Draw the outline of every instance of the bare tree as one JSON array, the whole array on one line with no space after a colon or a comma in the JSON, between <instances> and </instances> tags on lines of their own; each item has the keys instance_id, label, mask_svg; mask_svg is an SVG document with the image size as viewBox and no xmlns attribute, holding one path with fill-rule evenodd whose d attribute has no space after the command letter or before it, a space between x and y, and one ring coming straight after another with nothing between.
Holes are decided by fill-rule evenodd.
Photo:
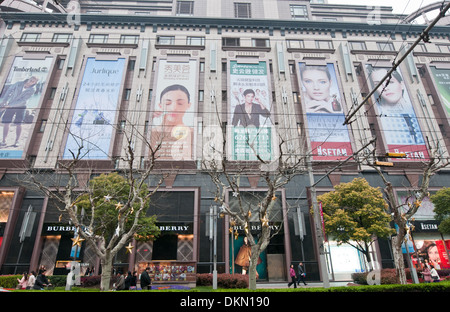
<instances>
[{"instance_id":1,"label":"bare tree","mask_svg":"<svg viewBox=\"0 0 450 312\"><path fill-rule=\"evenodd\" d=\"M257 160L251 161L229 161L224 153L227 149L226 130L225 126L213 126L207 135L214 137L204 148L204 156L202 162L202 170L208 173L215 186L214 194L216 203L220 208L220 213L229 216L231 229L236 226L244 229L248 245L251 249L249 265L249 289L256 289L257 267L259 256L267 247L271 239L277 232L272 231L269 222L274 209L277 198L277 192L297 175L307 172L307 156L293 153L293 148L288 147L295 143L300 145L301 140L297 137L291 141L285 139L278 133L277 151L270 160L264 160L262 156L258 154L255 141L247 139L246 143L252 151ZM262 191L251 195L251 200L246 200L246 193L241 185L241 179L248 175L253 176L263 181L264 187ZM261 230L257 233L251 231L251 223Z\"/></svg>"},{"instance_id":2,"label":"bare tree","mask_svg":"<svg viewBox=\"0 0 450 312\"><path fill-rule=\"evenodd\" d=\"M74 245L85 240L93 249L100 260L102 267L101 290L109 290L114 257L135 235L138 231L142 230L143 220L146 216L149 200L158 190L164 179L164 175L155 173L155 165L160 143L155 146L150 145L149 140L133 127L127 131L122 131L124 135L124 151L120 159L124 165L121 171L125 182L127 193L119 198L118 193L123 190L105 189L99 191L92 183L81 184L78 178L82 173L90 175L95 172L90 166L90 161L84 158L88 152L84 147L84 140L79 137L75 140L79 143L78 149L70 151L72 159L58 161L57 177L67 179L63 187L58 183L54 186L50 186L39 177L39 170L30 170L28 182L37 187L47 196L60 204L59 209L62 215L66 215L76 229L78 235L74 241ZM140 169L140 161L136 157L135 147L137 138L141 140L148 150L148 163ZM110 224L106 225L98 215L107 205L112 206L115 214L114 222L109 219ZM88 206L88 215L82 215L78 206L82 202ZM156 183L150 192L148 184L149 180L155 178ZM115 229L107 233L106 227Z\"/></svg>"},{"instance_id":3,"label":"bare tree","mask_svg":"<svg viewBox=\"0 0 450 312\"><path fill-rule=\"evenodd\" d=\"M378 158L375 154L376 148L366 155L361 163L365 164L375 169L381 178L385 186L384 191L392 218L397 228L397 235L393 236L391 240L392 244L392 248L395 266L399 277L400 283L405 284L407 283L406 279L405 266L402 251L402 244L407 242L412 229L410 222L414 220L414 216L420 207L422 202L425 197L429 196L429 187L431 178L440 170L448 166L450 162L448 158L444 156L439 144L433 149L429 143L429 159L420 163L422 172L422 177L417 186L409 191L409 195L403 203L397 200L393 186L389 179L380 167L380 163L376 161Z\"/></svg>"}]
</instances>

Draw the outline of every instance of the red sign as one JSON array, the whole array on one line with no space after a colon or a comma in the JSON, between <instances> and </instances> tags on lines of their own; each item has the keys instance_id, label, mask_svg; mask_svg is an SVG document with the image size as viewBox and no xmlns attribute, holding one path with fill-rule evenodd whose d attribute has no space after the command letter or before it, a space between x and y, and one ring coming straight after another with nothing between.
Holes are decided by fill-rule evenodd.
<instances>
[{"instance_id":1,"label":"red sign","mask_svg":"<svg viewBox=\"0 0 450 312\"><path fill-rule=\"evenodd\" d=\"M429 155L427 150L426 145L388 145L388 151L392 153L404 153L406 154L405 158L396 158L395 161L422 161L427 160L429 159Z\"/></svg>"}]
</instances>

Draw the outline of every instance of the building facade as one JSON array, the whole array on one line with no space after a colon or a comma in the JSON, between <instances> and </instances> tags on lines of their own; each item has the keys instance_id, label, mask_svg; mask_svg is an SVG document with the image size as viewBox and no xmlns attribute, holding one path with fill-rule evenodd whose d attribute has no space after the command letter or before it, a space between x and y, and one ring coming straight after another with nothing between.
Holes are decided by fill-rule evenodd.
<instances>
[{"instance_id":1,"label":"building facade","mask_svg":"<svg viewBox=\"0 0 450 312\"><path fill-rule=\"evenodd\" d=\"M66 264L74 259L81 262L83 268L101 269L97 258L87 245L71 246L75 231L67 218L60 218L56 203L23 183L30 168L39 170L38 179L56 187L64 183L64 173L58 165L59 161L67 161L82 143L86 168L76 172L81 184L97 174L122 170L126 135L131 128L151 142L155 135L165 134L163 127L166 118L180 118L177 135L163 142L157 170L169 174L149 211L157 216L162 235L156 241L134 242L133 253L119 252L114 265L123 270L137 270L150 263L163 262L194 266L197 273L212 272L213 248L210 232L210 207L215 205L212 180L201 166L218 128L225 129L227 137L226 156L229 162L248 164L256 160L245 138L257 136L258 155L268 160L275 159L278 138L284 138L289 153L311 157L315 180L321 179L316 188L318 195L332 190L335 185L363 176L374 187L384 187L378 173L348 157L377 137L376 153L382 157L388 152L407 153L404 159L391 159L394 166L383 169L395 188L398 200L402 202L420 181L424 163L436 147L448 158L449 138L450 52L448 19L444 17L401 63L389 84L398 86L397 91L375 94L356 112L357 107L392 66L421 35L425 25L412 22L416 16L395 15L389 7L346 6L284 0L234 2L230 0L214 1L196 0L192 1L137 1L133 6L127 1L102 2L94 1L61 1L62 8L58 11L13 8L3 3L1 18L0 72L2 105L18 93L22 97L17 109L2 112L2 143L0 147L0 273L9 274L32 270L43 264L54 274L67 274ZM272 281L286 280L289 263L305 262L310 280L322 280L311 212L311 181L307 172L294 177L290 183L278 191L275 213L269 223L277 232L262 256L258 268L259 280ZM449 267L448 257L449 239L438 232L431 202L427 200L415 218L416 228L411 254L414 259L426 257L423 250L430 244L437 244L442 267ZM354 248L338 245L330 238L326 243L328 272L333 280L349 279L351 273L364 270L364 259ZM229 234L229 219L219 219L217 255L220 272L243 272L234 259L244 242L244 233L240 228L236 237ZM393 267L390 240L379 240L373 248L374 260L384 268ZM249 195L264 192L267 186L258 178L259 168L241 177L241 189ZM161 100L168 91L175 89L189 96L186 103L178 102L177 113L168 111L170 104ZM143 140L136 140L134 146L137 155L136 168L144 168L150 151ZM430 193L450 185L448 168L433 176ZM242 105L247 94L251 94L261 116L245 118ZM354 111L353 119L345 124L345 116ZM328 173L344 160L346 164Z\"/></svg>"}]
</instances>

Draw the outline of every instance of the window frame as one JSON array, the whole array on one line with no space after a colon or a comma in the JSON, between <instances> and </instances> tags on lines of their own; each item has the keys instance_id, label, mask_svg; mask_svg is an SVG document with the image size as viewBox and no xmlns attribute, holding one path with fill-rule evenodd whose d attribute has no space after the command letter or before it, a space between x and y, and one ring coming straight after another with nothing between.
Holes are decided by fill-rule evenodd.
<instances>
[{"instance_id":1,"label":"window frame","mask_svg":"<svg viewBox=\"0 0 450 312\"><path fill-rule=\"evenodd\" d=\"M89 36L88 43L96 44L107 43L108 43L109 37L109 35L107 34L90 34Z\"/></svg>"},{"instance_id":2,"label":"window frame","mask_svg":"<svg viewBox=\"0 0 450 312\"><path fill-rule=\"evenodd\" d=\"M236 37L222 37L222 46L225 47L240 47L240 38ZM230 44L234 42L235 44Z\"/></svg>"},{"instance_id":3,"label":"window frame","mask_svg":"<svg viewBox=\"0 0 450 312\"><path fill-rule=\"evenodd\" d=\"M175 15L178 16L193 16L194 14L194 1L180 0L178 0L176 4L176 10ZM186 4L189 4L189 7L187 7L188 5ZM186 7L181 7L184 5ZM181 12L184 11L186 12Z\"/></svg>"},{"instance_id":4,"label":"window frame","mask_svg":"<svg viewBox=\"0 0 450 312\"><path fill-rule=\"evenodd\" d=\"M120 44L131 44L133 45L138 44L139 40L139 35L132 35L124 34L126 35L121 35L119 41ZM133 42L126 42L131 39L132 39Z\"/></svg>"},{"instance_id":5,"label":"window frame","mask_svg":"<svg viewBox=\"0 0 450 312\"><path fill-rule=\"evenodd\" d=\"M307 5L293 4L290 5L290 10L291 18L294 20L308 20L309 18L309 14ZM298 15L296 11L303 10L304 14Z\"/></svg>"},{"instance_id":6,"label":"window frame","mask_svg":"<svg viewBox=\"0 0 450 312\"><path fill-rule=\"evenodd\" d=\"M163 35L165 36L157 36L157 44L160 45L175 45L175 36L167 36Z\"/></svg>"},{"instance_id":7,"label":"window frame","mask_svg":"<svg viewBox=\"0 0 450 312\"><path fill-rule=\"evenodd\" d=\"M29 32L25 32L21 34L20 42L38 42L40 41L41 33Z\"/></svg>"},{"instance_id":8,"label":"window frame","mask_svg":"<svg viewBox=\"0 0 450 312\"><path fill-rule=\"evenodd\" d=\"M234 17L237 18L252 18L251 9L251 3L245 2L234 2ZM245 12L242 11L246 10L245 11Z\"/></svg>"}]
</instances>

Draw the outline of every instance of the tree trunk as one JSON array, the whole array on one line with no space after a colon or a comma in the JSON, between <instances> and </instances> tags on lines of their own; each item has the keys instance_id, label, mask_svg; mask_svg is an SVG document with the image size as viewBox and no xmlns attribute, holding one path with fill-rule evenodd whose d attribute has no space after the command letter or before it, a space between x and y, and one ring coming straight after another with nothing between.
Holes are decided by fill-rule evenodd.
<instances>
[{"instance_id":1,"label":"tree trunk","mask_svg":"<svg viewBox=\"0 0 450 312\"><path fill-rule=\"evenodd\" d=\"M401 248L401 242L399 242L399 238L398 236L394 236L393 238L392 236L392 245L393 255L395 266L397 270L397 274L399 279L400 284L407 284L406 274L405 272L405 268L402 251Z\"/></svg>"},{"instance_id":2,"label":"tree trunk","mask_svg":"<svg viewBox=\"0 0 450 312\"><path fill-rule=\"evenodd\" d=\"M102 268L101 281L100 290L103 291L109 291L110 289L112 270L112 258L110 254L107 254L101 261Z\"/></svg>"},{"instance_id":3,"label":"tree trunk","mask_svg":"<svg viewBox=\"0 0 450 312\"><path fill-rule=\"evenodd\" d=\"M367 266L366 269L370 272L374 270L374 267L372 262L370 253L369 248L367 245L366 248L363 252L363 253L365 257L367 262Z\"/></svg>"},{"instance_id":4,"label":"tree trunk","mask_svg":"<svg viewBox=\"0 0 450 312\"><path fill-rule=\"evenodd\" d=\"M249 271L249 289L252 290L256 290L257 269L258 259L260 255L259 248L258 244L254 246L252 246L252 252L250 260Z\"/></svg>"}]
</instances>

